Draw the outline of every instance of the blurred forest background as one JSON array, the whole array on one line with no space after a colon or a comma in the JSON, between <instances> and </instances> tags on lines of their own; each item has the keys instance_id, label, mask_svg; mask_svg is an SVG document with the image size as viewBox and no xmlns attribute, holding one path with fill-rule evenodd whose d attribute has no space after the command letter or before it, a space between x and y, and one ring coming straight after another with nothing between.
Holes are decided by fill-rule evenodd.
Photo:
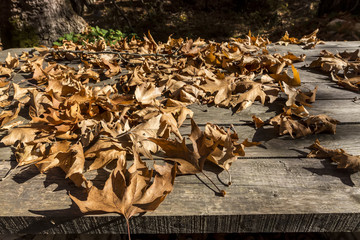
<instances>
[{"instance_id":1,"label":"blurred forest background","mask_svg":"<svg viewBox=\"0 0 360 240\"><path fill-rule=\"evenodd\" d=\"M157 41L165 42L171 33L173 37L194 38L198 37L218 41L225 41L232 37L243 37L250 29L254 35L260 35L268 38L273 41L279 40L286 30L293 37L300 37L319 28L318 37L323 40L360 40L360 0L304 0L300 1L288 0L148 0L10 0L1 0L0 6L1 36L4 48L17 47L29 47L33 45L43 44L50 45L62 35L72 32L81 32L86 24L106 29L118 29L124 33L135 33L140 37L149 30Z\"/></svg>"}]
</instances>

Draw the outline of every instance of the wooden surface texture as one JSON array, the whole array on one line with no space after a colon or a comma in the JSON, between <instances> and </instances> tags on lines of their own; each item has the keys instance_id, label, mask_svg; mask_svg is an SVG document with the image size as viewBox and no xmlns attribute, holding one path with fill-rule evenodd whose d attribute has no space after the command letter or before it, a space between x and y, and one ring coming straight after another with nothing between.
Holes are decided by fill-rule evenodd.
<instances>
[{"instance_id":1,"label":"wooden surface texture","mask_svg":"<svg viewBox=\"0 0 360 240\"><path fill-rule=\"evenodd\" d=\"M304 67L317 57L323 48L334 53L338 51L353 51L360 48L360 42L328 42L324 45L318 45L314 50L303 50L297 45L286 46L270 45L269 51L282 53L290 51L296 55L306 53L306 61L294 65L299 69L303 87L311 89L318 85L317 100L309 110L310 114L326 114L340 121L336 134L324 134L314 135L299 139L293 139L289 136L277 137L272 127L257 130L250 124L252 115L267 119L279 113L283 104L280 100L271 105L256 104L242 112L234 114L228 109L194 105L190 107L194 112L194 118L201 128L208 122L227 127L233 124L241 139L246 139L262 142L261 146L246 148L246 156L235 161L230 170L233 182L230 186L222 186L221 181L226 182L228 177L225 172L219 173L208 172L209 176L227 193L225 197L218 197L206 178L199 176L183 176L176 178L174 190L165 200L156 211L132 218L129 223L133 233L180 233L255 232L321 232L360 231L360 174L350 170L339 169L328 159L312 159L306 158L309 146L318 138L323 146L330 148L342 148L353 155L360 155L360 107L359 94L339 88L330 78L329 74L311 70ZM23 233L126 233L125 218L116 214L90 215L83 216L68 196L68 192L81 194L81 190L77 189L64 175L60 170L51 170L51 174L39 174L35 166L14 170L8 178L0 182L0 234ZM10 148L2 146L0 157L0 178L16 165ZM97 176L89 174L88 178L95 178L94 182L100 185L105 178L106 173L99 171ZM190 132L190 121L187 119L180 131L185 134ZM0 55L0 62L6 57L7 51L2 51ZM13 49L8 51L21 53L22 49Z\"/></svg>"}]
</instances>

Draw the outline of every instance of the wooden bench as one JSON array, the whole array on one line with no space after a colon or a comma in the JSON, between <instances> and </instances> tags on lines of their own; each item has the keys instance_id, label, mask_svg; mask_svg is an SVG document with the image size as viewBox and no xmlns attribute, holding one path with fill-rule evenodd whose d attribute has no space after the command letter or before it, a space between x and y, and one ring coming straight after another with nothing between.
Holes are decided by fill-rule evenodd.
<instances>
[{"instance_id":1,"label":"wooden bench","mask_svg":"<svg viewBox=\"0 0 360 240\"><path fill-rule=\"evenodd\" d=\"M338 169L329 159L307 159L308 147L318 138L323 146L330 148L342 148L351 154L360 155L360 94L339 88L330 78L329 74L319 72L303 67L318 57L321 50L325 49L334 53L346 50L353 51L360 48L360 42L328 42L311 50L302 50L298 45L281 46L269 45L269 51L283 53L290 51L296 55L304 53L308 56L305 61L294 65L299 69L303 88L313 89L317 84L318 88L317 99L312 108L307 108L311 114L326 114L340 121L336 134L321 134L295 140L288 136L277 137L271 127L256 131L250 123L253 114L264 119L274 116L283 107L281 102L263 106L258 103L247 109L234 115L227 109L195 105L189 106L194 112L194 118L201 128L208 122L225 126L234 125L241 139L249 138L254 141L262 141L262 146L246 148L246 156L238 159L232 166L230 170L234 182L228 187L222 186L218 180L227 180L227 173L220 173L218 177L212 171L207 174L227 192L225 197L216 196L207 179L199 175L200 179L195 176L183 176L176 178L174 190L165 200L156 211L131 218L130 225L132 233L158 234L181 233L284 232L319 232L360 231L360 174L350 170ZM52 170L49 175L39 174L37 169L33 166L25 169L16 170L6 179L0 182L0 234L21 233L71 234L76 233L127 233L125 218L116 214L90 215L82 215L76 205L72 204L67 192L72 191L79 191L64 175L60 170ZM4 176L10 168L15 168L16 164L10 148L2 147L0 157L0 178ZM23 49L13 49L0 52L0 59L4 61L8 51L20 53ZM190 133L190 122L188 119L181 129L182 133Z\"/></svg>"}]
</instances>

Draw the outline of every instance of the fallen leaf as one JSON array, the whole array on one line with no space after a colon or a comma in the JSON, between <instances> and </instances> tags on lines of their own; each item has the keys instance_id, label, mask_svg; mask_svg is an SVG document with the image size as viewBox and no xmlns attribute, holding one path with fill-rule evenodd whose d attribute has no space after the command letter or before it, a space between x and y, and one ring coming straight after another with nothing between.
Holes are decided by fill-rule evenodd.
<instances>
[{"instance_id":1,"label":"fallen leaf","mask_svg":"<svg viewBox=\"0 0 360 240\"><path fill-rule=\"evenodd\" d=\"M334 149L336 150L326 148L321 145L319 141L320 140L316 140L314 144L313 144L308 148L312 151L307 155L307 157L312 158L329 158L334 162L338 164L337 167L340 168L350 168L356 171L360 171L360 156L355 156L347 153L342 149Z\"/></svg>"},{"instance_id":2,"label":"fallen leaf","mask_svg":"<svg viewBox=\"0 0 360 240\"><path fill-rule=\"evenodd\" d=\"M135 97L138 102L145 105L150 104L154 104L155 99L161 95L164 88L164 87L159 88L155 87L153 83L144 83L136 87L135 93Z\"/></svg>"},{"instance_id":3,"label":"fallen leaf","mask_svg":"<svg viewBox=\"0 0 360 240\"><path fill-rule=\"evenodd\" d=\"M8 146L13 145L17 142L27 143L33 141L41 130L36 128L29 127L23 126L25 127L20 127L14 128L9 131L8 135L3 138L2 138L1 142Z\"/></svg>"},{"instance_id":4,"label":"fallen leaf","mask_svg":"<svg viewBox=\"0 0 360 240\"><path fill-rule=\"evenodd\" d=\"M333 81L337 82L338 85L344 87L344 88L352 91L359 92L360 90L360 77L344 78L342 78L335 74L331 72L331 76Z\"/></svg>"},{"instance_id":5,"label":"fallen leaf","mask_svg":"<svg viewBox=\"0 0 360 240\"><path fill-rule=\"evenodd\" d=\"M255 125L255 129L262 128L260 127L264 126L265 123L264 122L261 118L259 118L254 115L253 114L252 118Z\"/></svg>"},{"instance_id":6,"label":"fallen leaf","mask_svg":"<svg viewBox=\"0 0 360 240\"><path fill-rule=\"evenodd\" d=\"M340 122L324 114L319 114L321 115L310 116L307 118L303 120L307 126L311 129L313 133L317 134L323 132L328 132L334 134L336 133L336 125Z\"/></svg>"},{"instance_id":7,"label":"fallen leaf","mask_svg":"<svg viewBox=\"0 0 360 240\"><path fill-rule=\"evenodd\" d=\"M4 125L13 120L17 118L19 113L21 109L21 103L18 103L18 104L13 110L9 110L3 111L0 113L0 127L4 126Z\"/></svg>"},{"instance_id":8,"label":"fallen leaf","mask_svg":"<svg viewBox=\"0 0 360 240\"><path fill-rule=\"evenodd\" d=\"M154 167L156 174L152 182L152 171L148 169L145 163L141 161L139 155L134 151L134 164L127 170L123 160L118 160L116 168L112 172L107 180L103 189L101 190L94 186L89 189L88 195L86 200L82 201L75 197L70 195L71 198L83 213L100 211L107 212L112 212L122 214L127 220L136 214L155 210L159 205L172 190L176 173L176 165L172 167L169 163L162 166L154 165Z\"/></svg>"}]
</instances>

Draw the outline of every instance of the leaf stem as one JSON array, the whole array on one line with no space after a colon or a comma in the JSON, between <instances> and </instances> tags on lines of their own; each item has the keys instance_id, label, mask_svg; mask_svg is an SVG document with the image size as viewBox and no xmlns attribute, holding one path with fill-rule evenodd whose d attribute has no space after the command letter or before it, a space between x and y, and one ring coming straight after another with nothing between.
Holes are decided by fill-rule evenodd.
<instances>
[{"instance_id":1,"label":"leaf stem","mask_svg":"<svg viewBox=\"0 0 360 240\"><path fill-rule=\"evenodd\" d=\"M128 239L131 240L130 228L129 223L129 219L125 217L127 226L128 235Z\"/></svg>"},{"instance_id":2,"label":"leaf stem","mask_svg":"<svg viewBox=\"0 0 360 240\"><path fill-rule=\"evenodd\" d=\"M232 183L232 178L230 173L229 170L225 169L225 170L228 174L228 178L229 176L228 181L228 185L229 187Z\"/></svg>"}]
</instances>

